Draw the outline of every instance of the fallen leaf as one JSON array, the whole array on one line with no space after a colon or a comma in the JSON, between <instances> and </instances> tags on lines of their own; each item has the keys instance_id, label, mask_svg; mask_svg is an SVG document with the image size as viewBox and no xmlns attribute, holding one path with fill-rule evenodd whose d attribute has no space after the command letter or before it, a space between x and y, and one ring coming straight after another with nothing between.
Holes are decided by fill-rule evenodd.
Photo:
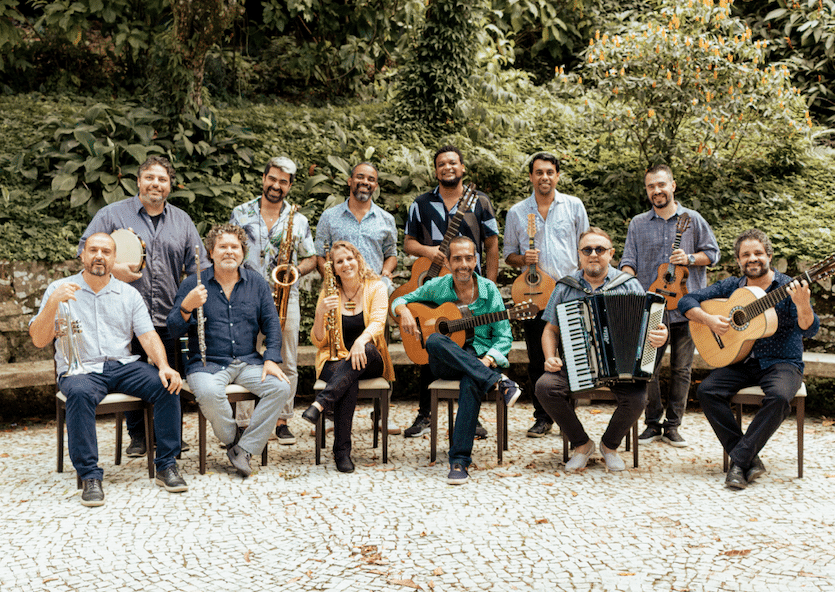
<instances>
[{"instance_id":1,"label":"fallen leaf","mask_svg":"<svg viewBox=\"0 0 835 592\"><path fill-rule=\"evenodd\" d=\"M739 556L746 556L750 554L752 550L748 549L746 550L730 550L723 552L723 555L734 557Z\"/></svg>"},{"instance_id":2,"label":"fallen leaf","mask_svg":"<svg viewBox=\"0 0 835 592\"><path fill-rule=\"evenodd\" d=\"M753 522L757 522L758 520L759 519L755 517L751 517L750 519L749 517L749 521Z\"/></svg>"},{"instance_id":3,"label":"fallen leaf","mask_svg":"<svg viewBox=\"0 0 835 592\"><path fill-rule=\"evenodd\" d=\"M589 412L592 414L598 414L602 413L602 410L596 409L594 409Z\"/></svg>"},{"instance_id":4,"label":"fallen leaf","mask_svg":"<svg viewBox=\"0 0 835 592\"><path fill-rule=\"evenodd\" d=\"M552 482L546 482L548 483L544 483L541 485L546 486L552 486L555 484Z\"/></svg>"},{"instance_id":5,"label":"fallen leaf","mask_svg":"<svg viewBox=\"0 0 835 592\"><path fill-rule=\"evenodd\" d=\"M534 522L537 524L545 524L549 523L549 520L546 518L541 518L543 519L538 519Z\"/></svg>"},{"instance_id":6,"label":"fallen leaf","mask_svg":"<svg viewBox=\"0 0 835 592\"><path fill-rule=\"evenodd\" d=\"M365 572L366 573L370 573L382 575L385 575L389 572L383 570L377 569L370 569Z\"/></svg>"},{"instance_id":7,"label":"fallen leaf","mask_svg":"<svg viewBox=\"0 0 835 592\"><path fill-rule=\"evenodd\" d=\"M542 450L536 450L532 452L534 453L532 454L542 454L546 452Z\"/></svg>"},{"instance_id":8,"label":"fallen leaf","mask_svg":"<svg viewBox=\"0 0 835 592\"><path fill-rule=\"evenodd\" d=\"M367 463L362 466L368 467L371 467L376 466L376 463L372 462L371 463Z\"/></svg>"},{"instance_id":9,"label":"fallen leaf","mask_svg":"<svg viewBox=\"0 0 835 592\"><path fill-rule=\"evenodd\" d=\"M433 570L432 574L435 576L440 576L444 574L443 568L437 567Z\"/></svg>"},{"instance_id":10,"label":"fallen leaf","mask_svg":"<svg viewBox=\"0 0 835 592\"><path fill-rule=\"evenodd\" d=\"M570 494L575 497L579 494L573 491L569 491Z\"/></svg>"},{"instance_id":11,"label":"fallen leaf","mask_svg":"<svg viewBox=\"0 0 835 592\"><path fill-rule=\"evenodd\" d=\"M618 575L623 576L632 576L636 574L633 572L618 572Z\"/></svg>"},{"instance_id":12,"label":"fallen leaf","mask_svg":"<svg viewBox=\"0 0 835 592\"><path fill-rule=\"evenodd\" d=\"M520 477L522 473L496 473L496 476L500 478L513 477Z\"/></svg>"},{"instance_id":13,"label":"fallen leaf","mask_svg":"<svg viewBox=\"0 0 835 592\"><path fill-rule=\"evenodd\" d=\"M536 464L533 462L532 462L525 466L526 469L532 470L536 468Z\"/></svg>"},{"instance_id":14,"label":"fallen leaf","mask_svg":"<svg viewBox=\"0 0 835 592\"><path fill-rule=\"evenodd\" d=\"M300 580L301 578L301 576L298 576L292 579L287 582L288 584L293 583Z\"/></svg>"},{"instance_id":15,"label":"fallen leaf","mask_svg":"<svg viewBox=\"0 0 835 592\"><path fill-rule=\"evenodd\" d=\"M249 550L247 550L244 555L244 559L248 564L250 561L251 551Z\"/></svg>"},{"instance_id":16,"label":"fallen leaf","mask_svg":"<svg viewBox=\"0 0 835 592\"><path fill-rule=\"evenodd\" d=\"M1 455L0 453L0 457L4 458L8 458L9 456L9 454L7 453L2 453Z\"/></svg>"},{"instance_id":17,"label":"fallen leaf","mask_svg":"<svg viewBox=\"0 0 835 592\"><path fill-rule=\"evenodd\" d=\"M396 470L396 467L389 467L387 468L377 468L376 470L379 472L387 472Z\"/></svg>"},{"instance_id":18,"label":"fallen leaf","mask_svg":"<svg viewBox=\"0 0 835 592\"><path fill-rule=\"evenodd\" d=\"M427 535L426 531L422 531L420 534L421 538L422 537L428 536Z\"/></svg>"},{"instance_id":19,"label":"fallen leaf","mask_svg":"<svg viewBox=\"0 0 835 592\"><path fill-rule=\"evenodd\" d=\"M411 579L403 579L401 580L389 580L388 583L394 585L398 585L407 587L412 588L418 590L422 590L422 588Z\"/></svg>"},{"instance_id":20,"label":"fallen leaf","mask_svg":"<svg viewBox=\"0 0 835 592\"><path fill-rule=\"evenodd\" d=\"M435 466L436 465L436 461L431 461L433 462L430 462L428 466L431 467Z\"/></svg>"},{"instance_id":21,"label":"fallen leaf","mask_svg":"<svg viewBox=\"0 0 835 592\"><path fill-rule=\"evenodd\" d=\"M822 426L825 427L829 427L833 425L835 425L835 420L828 419L824 419L822 422Z\"/></svg>"},{"instance_id":22,"label":"fallen leaf","mask_svg":"<svg viewBox=\"0 0 835 592\"><path fill-rule=\"evenodd\" d=\"M431 589L434 589L435 586L433 581L429 581L428 583L428 587Z\"/></svg>"}]
</instances>

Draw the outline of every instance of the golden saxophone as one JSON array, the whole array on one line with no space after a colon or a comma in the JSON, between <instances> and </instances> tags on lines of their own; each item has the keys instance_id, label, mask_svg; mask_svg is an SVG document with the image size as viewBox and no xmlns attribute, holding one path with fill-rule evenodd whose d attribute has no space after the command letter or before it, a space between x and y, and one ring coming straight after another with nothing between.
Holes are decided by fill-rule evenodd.
<instances>
[{"instance_id":1,"label":"golden saxophone","mask_svg":"<svg viewBox=\"0 0 835 592\"><path fill-rule=\"evenodd\" d=\"M274 301L283 331L286 322L288 302L291 289L298 279L299 275L298 269L292 265L293 245L293 223L295 214L299 207L294 204L290 209L283 239L276 257L276 267L272 270L271 275L274 285Z\"/></svg>"},{"instance_id":2,"label":"golden saxophone","mask_svg":"<svg viewBox=\"0 0 835 592\"><path fill-rule=\"evenodd\" d=\"M205 324L205 320L203 312L203 307L201 304L196 310L197 327L199 348L203 366L205 367L207 362L206 355ZM202 285L201 278L199 247L197 244L195 250L196 270L197 286Z\"/></svg>"},{"instance_id":3,"label":"golden saxophone","mask_svg":"<svg viewBox=\"0 0 835 592\"><path fill-rule=\"evenodd\" d=\"M338 352L339 331L336 316L338 312L338 308L328 312L325 320L329 343L329 357L328 361L339 361ZM340 294L336 285L332 262L329 257L329 249L326 249L325 256L325 270L324 285L325 289L324 296L327 297Z\"/></svg>"}]
</instances>

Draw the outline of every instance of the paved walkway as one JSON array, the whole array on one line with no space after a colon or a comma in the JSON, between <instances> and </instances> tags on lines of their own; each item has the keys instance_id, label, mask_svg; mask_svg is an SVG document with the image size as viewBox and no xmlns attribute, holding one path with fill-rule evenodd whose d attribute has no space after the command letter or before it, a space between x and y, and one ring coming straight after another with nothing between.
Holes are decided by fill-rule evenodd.
<instances>
[{"instance_id":1,"label":"paved walkway","mask_svg":"<svg viewBox=\"0 0 835 592\"><path fill-rule=\"evenodd\" d=\"M429 464L429 440L392 436L388 466L371 446L369 407L360 407L354 429L355 474L339 474L328 453L321 466L314 466L312 439L299 415L290 423L300 442L292 447L270 446L270 463L244 482L230 470L225 454L210 436L209 474L198 475L196 447L185 454L180 467L191 488L186 494L170 494L148 481L143 459L130 459L114 467L112 418L100 419L99 432L106 502L102 508L82 508L73 472L55 473L55 423L0 432L0 520L0 592L39 590L197 591L396 590L597 590L754 591L835 590L835 466L835 428L818 420L807 421L805 477L797 480L795 422L786 421L761 455L770 472L744 492L724 489L721 450L701 413L688 412L682 432L691 445L679 450L660 442L641 447L640 468L608 475L599 457L582 474L564 474L560 438L553 433L540 440L523 437L532 416L529 404L510 409L510 449L502 466L496 465L494 407L487 404L481 414L491 438L477 443L473 456L478 466L466 486L446 485L446 442L434 467ZM612 408L592 405L579 411L592 437L598 441ZM402 427L410 424L416 410L413 402L398 402L392 415ZM186 414L187 440L196 444L197 415Z\"/></svg>"}]
</instances>

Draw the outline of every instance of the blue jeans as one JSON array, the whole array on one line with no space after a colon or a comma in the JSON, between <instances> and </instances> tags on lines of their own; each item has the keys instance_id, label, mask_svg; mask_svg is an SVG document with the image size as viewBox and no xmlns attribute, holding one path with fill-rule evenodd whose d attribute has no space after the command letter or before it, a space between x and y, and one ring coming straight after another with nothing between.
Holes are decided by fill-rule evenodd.
<instances>
[{"instance_id":1,"label":"blue jeans","mask_svg":"<svg viewBox=\"0 0 835 592\"><path fill-rule=\"evenodd\" d=\"M778 363L761 370L758 360L749 358L743 362L714 370L699 386L697 392L700 404L707 418L723 447L735 464L747 471L754 459L790 412L790 404L802 382L802 371L796 365L789 363ZM749 386L759 386L765 393L762 406L757 412L744 434L737 423L729 401L739 390Z\"/></svg>"},{"instance_id":2,"label":"blue jeans","mask_svg":"<svg viewBox=\"0 0 835 592\"><path fill-rule=\"evenodd\" d=\"M179 350L179 340L171 338L167 326L158 326L154 328L162 340L166 353L166 357L170 367L178 371L184 377L184 371L180 362L181 358ZM145 432L143 416L142 412L136 411L129 411L124 414L128 432L132 439L144 439ZM148 362L147 354L139 341L138 337L134 336L131 343L131 350L133 354L140 356L139 360L143 362Z\"/></svg>"},{"instance_id":3,"label":"blue jeans","mask_svg":"<svg viewBox=\"0 0 835 592\"><path fill-rule=\"evenodd\" d=\"M686 406L691 382L691 369L695 350L695 346L690 334L689 323L685 321L678 323L669 323L669 332L671 380L667 398L666 419L662 422L665 410L661 397L659 377L661 368L660 361L664 354L667 344L657 350L657 363L652 379L647 385L647 401L645 417L645 425L659 428L680 427Z\"/></svg>"},{"instance_id":4,"label":"blue jeans","mask_svg":"<svg viewBox=\"0 0 835 592\"><path fill-rule=\"evenodd\" d=\"M118 392L137 397L154 405L154 427L156 442L156 452L155 465L158 473L175 463L175 457L180 453L180 399L178 395L171 394L163 387L157 369L146 363L138 361L126 364L115 361L106 361L102 373L93 373L59 378L58 385L66 397L66 422L69 454L74 467L82 480L103 478L103 470L97 466L98 458L95 413L96 407L109 392Z\"/></svg>"},{"instance_id":5,"label":"blue jeans","mask_svg":"<svg viewBox=\"0 0 835 592\"><path fill-rule=\"evenodd\" d=\"M197 371L190 374L187 379L203 414L211 424L214 434L222 443L229 445L234 441L237 434L237 425L225 389L228 384L238 384L259 397L248 426L238 442L239 447L253 455L260 454L267 442L282 408L290 397L290 385L271 375L260 381L264 366L236 362L215 373Z\"/></svg>"},{"instance_id":6,"label":"blue jeans","mask_svg":"<svg viewBox=\"0 0 835 592\"><path fill-rule=\"evenodd\" d=\"M478 358L472 347L461 348L447 336L433 332L426 341L426 346L432 371L439 379L460 381L458 407L449 454L450 466L457 463L467 467L472 463L471 456L481 401L486 394L502 377L499 373L483 364Z\"/></svg>"}]
</instances>

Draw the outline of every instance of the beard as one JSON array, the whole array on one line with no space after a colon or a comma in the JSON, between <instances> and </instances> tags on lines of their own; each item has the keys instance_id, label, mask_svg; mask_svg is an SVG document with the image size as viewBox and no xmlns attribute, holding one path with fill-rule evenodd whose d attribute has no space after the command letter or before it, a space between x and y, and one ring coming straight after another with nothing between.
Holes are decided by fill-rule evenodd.
<instances>
[{"instance_id":1,"label":"beard","mask_svg":"<svg viewBox=\"0 0 835 592\"><path fill-rule=\"evenodd\" d=\"M94 276L105 276L107 272L106 268L103 262L94 262L85 270L89 273Z\"/></svg>"},{"instance_id":2,"label":"beard","mask_svg":"<svg viewBox=\"0 0 835 592\"><path fill-rule=\"evenodd\" d=\"M655 208L662 209L666 207L671 201L670 197L665 194L657 194L652 197L650 201ZM663 200L663 202L659 203L656 202L657 198Z\"/></svg>"},{"instance_id":3,"label":"beard","mask_svg":"<svg viewBox=\"0 0 835 592\"><path fill-rule=\"evenodd\" d=\"M458 186L464 176L458 176L451 179L439 179L439 183L443 186L449 188Z\"/></svg>"},{"instance_id":4,"label":"beard","mask_svg":"<svg viewBox=\"0 0 835 592\"><path fill-rule=\"evenodd\" d=\"M357 201L364 203L371 199L372 192L368 191L360 190L359 189L355 191L354 196Z\"/></svg>"},{"instance_id":5,"label":"beard","mask_svg":"<svg viewBox=\"0 0 835 592\"><path fill-rule=\"evenodd\" d=\"M750 264L746 264L743 269L743 274L748 278L752 279L756 279L765 276L768 272L770 267L766 266L757 264L755 268Z\"/></svg>"},{"instance_id":6,"label":"beard","mask_svg":"<svg viewBox=\"0 0 835 592\"><path fill-rule=\"evenodd\" d=\"M608 271L607 267L602 265L601 263L590 263L584 268L584 273L588 276L595 279L600 277L607 273Z\"/></svg>"},{"instance_id":7,"label":"beard","mask_svg":"<svg viewBox=\"0 0 835 592\"><path fill-rule=\"evenodd\" d=\"M283 188L276 191L272 190L265 192L264 197L271 203L275 204L279 203L283 201L284 195Z\"/></svg>"}]
</instances>

